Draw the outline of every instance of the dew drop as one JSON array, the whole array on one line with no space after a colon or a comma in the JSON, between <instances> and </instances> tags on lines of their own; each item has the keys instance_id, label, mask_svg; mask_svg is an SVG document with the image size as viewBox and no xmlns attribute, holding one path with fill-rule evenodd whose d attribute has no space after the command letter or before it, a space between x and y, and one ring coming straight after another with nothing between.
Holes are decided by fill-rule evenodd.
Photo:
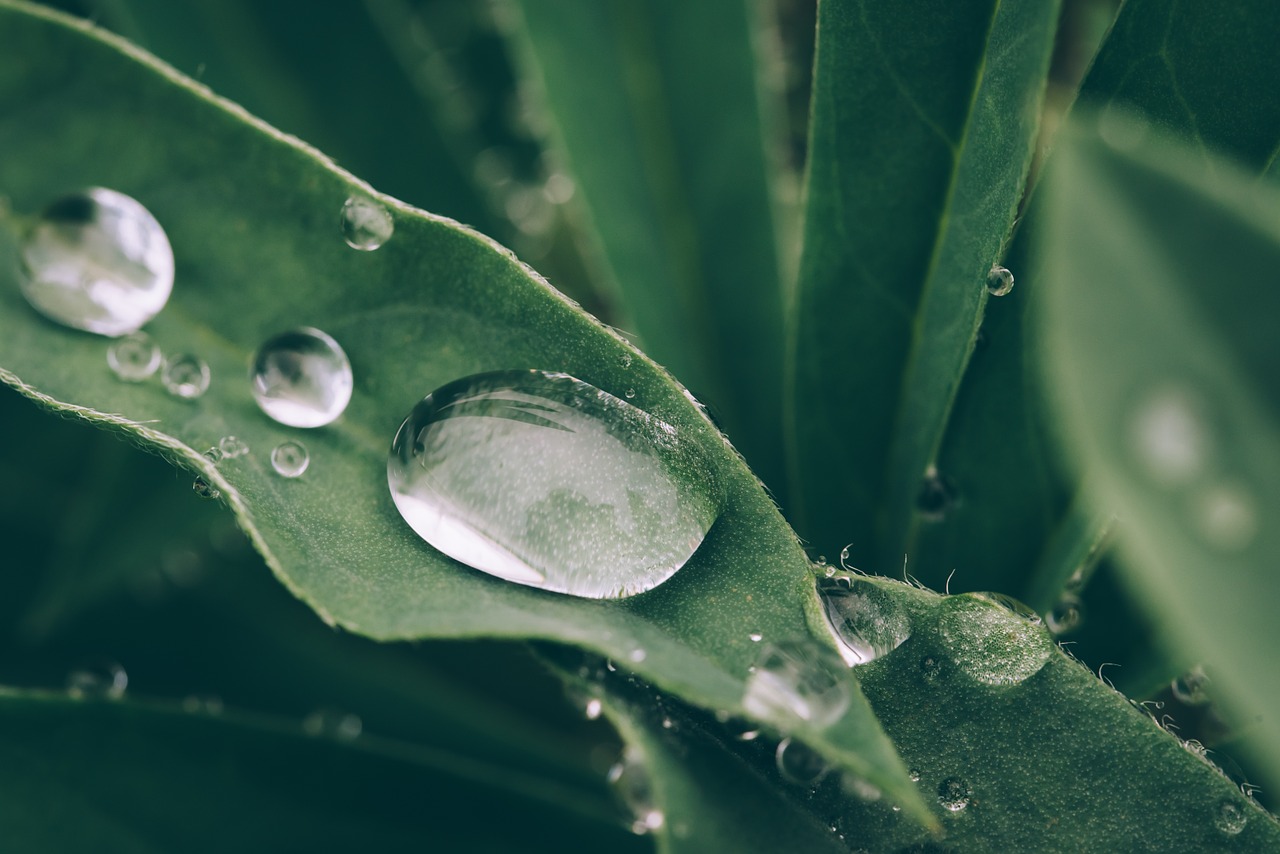
<instances>
[{"instance_id":1,"label":"dew drop","mask_svg":"<svg viewBox=\"0 0 1280 854\"><path fill-rule=\"evenodd\" d=\"M149 211L132 198L107 188L92 188L56 199L40 216L23 241L20 284L27 301L42 314L63 325L111 337L133 333L162 310L171 294L174 277L174 255L163 229Z\"/></svg>"},{"instance_id":2,"label":"dew drop","mask_svg":"<svg viewBox=\"0 0 1280 854\"><path fill-rule=\"evenodd\" d=\"M1210 681L1202 666L1198 665L1172 681L1170 685L1170 690L1175 699L1184 705L1193 706L1203 705L1209 702L1211 698L1208 689Z\"/></svg>"},{"instance_id":3,"label":"dew drop","mask_svg":"<svg viewBox=\"0 0 1280 854\"><path fill-rule=\"evenodd\" d=\"M919 782L921 778L921 772L917 769L911 768L908 773L909 779L913 782Z\"/></svg>"},{"instance_id":4,"label":"dew drop","mask_svg":"<svg viewBox=\"0 0 1280 854\"><path fill-rule=\"evenodd\" d=\"M439 388L416 405L396 433L388 460L388 484L399 513L427 543L468 566L514 582L586 598L619 598L650 590L671 577L695 552L718 514L719 494L707 459L673 427L622 400L568 375L536 371L512 371L471 376Z\"/></svg>"},{"instance_id":5,"label":"dew drop","mask_svg":"<svg viewBox=\"0 0 1280 854\"><path fill-rule=\"evenodd\" d=\"M211 499L217 499L221 497L220 491L201 477L197 476L193 481L192 488L196 495L202 498Z\"/></svg>"},{"instance_id":6,"label":"dew drop","mask_svg":"<svg viewBox=\"0 0 1280 854\"><path fill-rule=\"evenodd\" d=\"M665 816L656 804L650 772L641 752L633 746L628 745L625 749L622 758L609 770L608 779L619 798L632 814L633 818L630 828L637 835L649 834L661 828L665 822Z\"/></svg>"},{"instance_id":7,"label":"dew drop","mask_svg":"<svg viewBox=\"0 0 1280 854\"><path fill-rule=\"evenodd\" d=\"M280 475L287 478L296 478L304 474L310 463L309 453L304 445L295 441L287 441L274 448L271 454L271 463L274 470Z\"/></svg>"},{"instance_id":8,"label":"dew drop","mask_svg":"<svg viewBox=\"0 0 1280 854\"><path fill-rule=\"evenodd\" d=\"M1083 621L1083 605L1079 597L1070 593L1064 593L1045 617L1046 626L1053 636L1060 636L1071 632L1078 628Z\"/></svg>"},{"instance_id":9,"label":"dew drop","mask_svg":"<svg viewBox=\"0 0 1280 854\"><path fill-rule=\"evenodd\" d=\"M353 384L352 368L345 352L331 336L318 329L303 327L276 335L260 345L253 359L250 374L253 396L264 413L277 422L292 427L313 428L329 424L341 415L351 399Z\"/></svg>"},{"instance_id":10,"label":"dew drop","mask_svg":"<svg viewBox=\"0 0 1280 854\"><path fill-rule=\"evenodd\" d=\"M353 740L361 734L363 726L361 718L357 715L330 708L321 708L313 711L304 718L302 724L303 731L310 736L335 738L341 740Z\"/></svg>"},{"instance_id":11,"label":"dew drop","mask_svg":"<svg viewBox=\"0 0 1280 854\"><path fill-rule=\"evenodd\" d=\"M159 369L163 361L161 350L149 335L143 332L134 332L112 342L107 351L108 366L119 379L128 382L140 382L153 376Z\"/></svg>"},{"instance_id":12,"label":"dew drop","mask_svg":"<svg viewBox=\"0 0 1280 854\"><path fill-rule=\"evenodd\" d=\"M1167 487L1185 484L1199 476L1206 467L1211 452L1209 432L1200 413L1201 407L1189 393L1178 387L1166 387L1158 390L1141 401L1132 417L1129 430L1130 445L1142 467L1150 478Z\"/></svg>"},{"instance_id":13,"label":"dew drop","mask_svg":"<svg viewBox=\"0 0 1280 854\"><path fill-rule=\"evenodd\" d=\"M941 783L938 790L938 801L947 810L951 812L959 812L967 808L971 802L971 793L967 783L957 778L948 778Z\"/></svg>"},{"instance_id":14,"label":"dew drop","mask_svg":"<svg viewBox=\"0 0 1280 854\"><path fill-rule=\"evenodd\" d=\"M920 666L921 674L926 681L932 682L937 678L941 670L941 662L932 656L926 656L921 659L919 666Z\"/></svg>"},{"instance_id":15,"label":"dew drop","mask_svg":"<svg viewBox=\"0 0 1280 854\"><path fill-rule=\"evenodd\" d=\"M248 444L243 440L235 436L230 435L222 438L219 442L218 448L226 459L234 459L247 455L250 451Z\"/></svg>"},{"instance_id":16,"label":"dew drop","mask_svg":"<svg viewBox=\"0 0 1280 854\"><path fill-rule=\"evenodd\" d=\"M124 695L128 684L127 672L116 661L98 660L71 671L68 675L66 684L68 695L75 699L95 699L118 700Z\"/></svg>"},{"instance_id":17,"label":"dew drop","mask_svg":"<svg viewBox=\"0 0 1280 854\"><path fill-rule=\"evenodd\" d=\"M751 632L749 635L749 639L754 643L760 643L763 639L763 634L760 632Z\"/></svg>"},{"instance_id":18,"label":"dew drop","mask_svg":"<svg viewBox=\"0 0 1280 854\"><path fill-rule=\"evenodd\" d=\"M635 398L636 393L633 388L628 388L625 392L626 399L631 400Z\"/></svg>"},{"instance_id":19,"label":"dew drop","mask_svg":"<svg viewBox=\"0 0 1280 854\"><path fill-rule=\"evenodd\" d=\"M925 474L916 497L916 507L921 518L926 521L937 522L942 520L957 501L957 491L954 482L938 473L937 469L931 466Z\"/></svg>"},{"instance_id":20,"label":"dew drop","mask_svg":"<svg viewBox=\"0 0 1280 854\"><path fill-rule=\"evenodd\" d=\"M162 381L167 391L173 396L184 399L196 399L203 395L209 387L211 379L210 367L203 360L193 354L181 354L166 361L161 376Z\"/></svg>"},{"instance_id":21,"label":"dew drop","mask_svg":"<svg viewBox=\"0 0 1280 854\"><path fill-rule=\"evenodd\" d=\"M390 239L394 231L394 221L391 213L386 207L371 199L353 195L347 199L342 208L341 217L342 234L348 245L357 250L366 251L377 250Z\"/></svg>"},{"instance_id":22,"label":"dew drop","mask_svg":"<svg viewBox=\"0 0 1280 854\"><path fill-rule=\"evenodd\" d=\"M939 633L956 668L976 680L989 685L1005 686L1018 684L1038 672L1048 660L1054 644L1043 627L1032 623L982 594L965 594L945 598L939 607Z\"/></svg>"},{"instance_id":23,"label":"dew drop","mask_svg":"<svg viewBox=\"0 0 1280 854\"><path fill-rule=\"evenodd\" d=\"M1236 836L1243 830L1247 823L1248 817L1244 807L1233 801L1222 801L1218 807L1215 819L1215 824L1220 831L1229 836Z\"/></svg>"},{"instance_id":24,"label":"dew drop","mask_svg":"<svg viewBox=\"0 0 1280 854\"><path fill-rule=\"evenodd\" d=\"M911 636L911 624L908 615L884 589L869 581L859 578L838 577L818 580L817 585L828 627L838 643L841 656L850 667L870 662L895 649Z\"/></svg>"},{"instance_id":25,"label":"dew drop","mask_svg":"<svg viewBox=\"0 0 1280 854\"><path fill-rule=\"evenodd\" d=\"M996 297L1006 296L1012 291L1015 282L1013 274L1006 268L995 264L988 273L987 282L987 290L990 295Z\"/></svg>"},{"instance_id":26,"label":"dew drop","mask_svg":"<svg viewBox=\"0 0 1280 854\"><path fill-rule=\"evenodd\" d=\"M785 737L779 743L775 752L776 765L781 776L790 783L805 786L813 786L826 775L830 767L818 753L802 743Z\"/></svg>"},{"instance_id":27,"label":"dew drop","mask_svg":"<svg viewBox=\"0 0 1280 854\"><path fill-rule=\"evenodd\" d=\"M759 660L747 681L743 701L744 710L755 717L774 722L793 720L808 722L820 727L828 726L840 718L848 707L850 696L843 660L833 651L812 641L785 641L777 644L768 644L762 649Z\"/></svg>"},{"instance_id":28,"label":"dew drop","mask_svg":"<svg viewBox=\"0 0 1280 854\"><path fill-rule=\"evenodd\" d=\"M602 701L598 698L593 697L587 700L584 707L584 715L589 720L596 720L600 718L603 710L602 705Z\"/></svg>"}]
</instances>

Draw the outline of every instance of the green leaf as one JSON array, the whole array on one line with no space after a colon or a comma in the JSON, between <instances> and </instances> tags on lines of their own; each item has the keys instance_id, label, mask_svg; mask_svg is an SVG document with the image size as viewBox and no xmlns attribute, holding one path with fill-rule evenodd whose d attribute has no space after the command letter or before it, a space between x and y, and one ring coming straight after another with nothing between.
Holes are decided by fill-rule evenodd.
<instances>
[{"instance_id":1,"label":"green leaf","mask_svg":"<svg viewBox=\"0 0 1280 854\"><path fill-rule=\"evenodd\" d=\"M762 108L753 47L762 35L753 4L737 0L664 0L654 3L580 0L559 3L521 2L525 38L521 42L529 75L539 81L556 133L586 205L603 258L622 291L644 348L712 407L719 421L765 482L782 488L781 431L782 293L772 220L766 142L762 137Z\"/></svg>"},{"instance_id":2,"label":"green leaf","mask_svg":"<svg viewBox=\"0 0 1280 854\"><path fill-rule=\"evenodd\" d=\"M920 525L916 497L935 456L980 322L988 271L1000 257L1029 165L1057 12L1057 2L933 2L908 9L870 2L824 3L820 8L803 252L792 334L791 436L800 533L820 551L835 555L848 542L853 563L889 573L900 564Z\"/></svg>"},{"instance_id":3,"label":"green leaf","mask_svg":"<svg viewBox=\"0 0 1280 854\"><path fill-rule=\"evenodd\" d=\"M1210 663L1227 693L1251 715L1276 708L1280 695L1270 673L1270 653L1279 639L1273 617L1274 557L1280 550L1280 533L1271 522L1280 507L1280 443L1277 439L1277 295L1273 274L1280 262L1280 198L1227 162L1160 135L1143 120L1128 120L1113 109L1101 114L1098 134L1083 130L1062 147L1051 181L1039 237L1048 272L1045 314L1047 376L1072 449L1085 464L1101 507L1115 507L1128 574L1186 652ZM1273 763L1280 755L1280 724L1269 713L1261 722Z\"/></svg>"},{"instance_id":4,"label":"green leaf","mask_svg":"<svg viewBox=\"0 0 1280 854\"><path fill-rule=\"evenodd\" d=\"M7 734L0 742L0 775L7 793L2 826L7 846L17 851L112 852L196 851L511 850L559 851L581 845L593 850L646 850L611 820L612 808L604 793L571 789L448 753L363 736L353 743L306 736L298 727L265 717L189 715L169 706L131 702L74 701L58 695L4 688L0 693L0 716Z\"/></svg>"},{"instance_id":5,"label":"green leaf","mask_svg":"<svg viewBox=\"0 0 1280 854\"><path fill-rule=\"evenodd\" d=\"M312 151L245 116L124 43L48 12L0 3L0 138L5 148L0 177L16 211L35 211L69 187L103 185L139 198L162 221L175 248L179 277L172 300L147 328L166 353L195 352L212 367L210 391L195 401L168 396L156 383L116 383L105 365L103 339L57 327L33 313L17 291L12 225L0 239L0 377L32 398L132 436L169 455L217 487L278 577L327 621L375 638L478 637L546 638L625 660L661 687L705 708L740 711L747 672L758 654L752 631L774 640L804 635L813 590L806 558L759 483L669 376L550 288L491 241L456 224L380 196L395 216L395 235L377 252L352 252L341 239L338 212L349 194L372 192ZM573 599L511 584L458 565L424 544L396 514L386 484L386 453L396 426L423 395L451 380L479 372L524 368L564 371L618 396L633 388L635 404L678 429L686 442L702 445L723 491L723 509L701 549L673 579L644 595L613 602ZM284 481L270 469L269 449L300 434L267 419L255 406L245 378L250 354L267 335L302 324L323 328L342 343L355 369L357 391L340 421L303 435L312 463L303 478ZM816 748L892 792L923 819L924 809L854 684L849 714L827 731L800 728ZM251 454L214 465L199 452L231 433L248 442Z\"/></svg>"}]
</instances>

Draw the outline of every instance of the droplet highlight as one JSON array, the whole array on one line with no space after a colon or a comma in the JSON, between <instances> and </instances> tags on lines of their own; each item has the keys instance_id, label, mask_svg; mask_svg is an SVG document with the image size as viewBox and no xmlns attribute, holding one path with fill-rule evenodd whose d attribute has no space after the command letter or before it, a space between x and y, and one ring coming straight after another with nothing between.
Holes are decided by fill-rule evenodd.
<instances>
[{"instance_id":1,"label":"droplet highlight","mask_svg":"<svg viewBox=\"0 0 1280 854\"><path fill-rule=\"evenodd\" d=\"M37 311L62 325L114 338L136 331L163 309L171 293L174 279L174 255L164 230L149 211L133 198L106 188L92 188L59 198L44 210L25 237L21 249L20 287L26 299Z\"/></svg>"},{"instance_id":2,"label":"droplet highlight","mask_svg":"<svg viewBox=\"0 0 1280 854\"><path fill-rule=\"evenodd\" d=\"M784 738L779 743L775 752L776 767L783 779L794 784L804 786L814 786L829 772L830 767L820 754L802 743L789 738Z\"/></svg>"},{"instance_id":3,"label":"droplet highlight","mask_svg":"<svg viewBox=\"0 0 1280 854\"><path fill-rule=\"evenodd\" d=\"M390 211L383 205L367 197L353 196L347 199L342 208L341 215L341 228L343 236L348 245L360 251L373 251L378 249L390 239L394 231L394 220Z\"/></svg>"},{"instance_id":4,"label":"droplet highlight","mask_svg":"<svg viewBox=\"0 0 1280 854\"><path fill-rule=\"evenodd\" d=\"M309 453L305 446L298 442L292 441L287 441L274 448L270 457L272 466L276 473L285 478L296 478L302 476L309 467L310 459Z\"/></svg>"},{"instance_id":5,"label":"droplet highlight","mask_svg":"<svg viewBox=\"0 0 1280 854\"><path fill-rule=\"evenodd\" d=\"M1043 627L1031 622L981 594L965 594L946 598L940 605L938 629L949 657L958 670L979 682L995 686L1009 686L1018 684L1037 673L1048 660L1053 648L1053 641Z\"/></svg>"},{"instance_id":6,"label":"droplet highlight","mask_svg":"<svg viewBox=\"0 0 1280 854\"><path fill-rule=\"evenodd\" d=\"M1077 629L1083 621L1083 604L1079 597L1071 593L1064 593L1045 616L1046 628L1055 636L1065 635Z\"/></svg>"},{"instance_id":7,"label":"droplet highlight","mask_svg":"<svg viewBox=\"0 0 1280 854\"><path fill-rule=\"evenodd\" d=\"M938 801L943 808L953 813L963 811L971 804L972 794L967 784L959 778L948 778L941 783L938 790Z\"/></svg>"},{"instance_id":8,"label":"droplet highlight","mask_svg":"<svg viewBox=\"0 0 1280 854\"><path fill-rule=\"evenodd\" d=\"M388 460L388 484L399 513L427 543L464 564L506 580L586 598L620 598L649 590L670 578L696 551L719 512L719 492L709 461L676 428L602 390L565 374L536 371L510 371L467 377L437 389L415 406L396 433Z\"/></svg>"},{"instance_id":9,"label":"droplet highlight","mask_svg":"<svg viewBox=\"0 0 1280 854\"><path fill-rule=\"evenodd\" d=\"M153 376L159 369L163 361L162 351L150 336L143 332L134 332L112 342L107 351L107 363L112 372L120 379L127 382L141 382Z\"/></svg>"},{"instance_id":10,"label":"droplet highlight","mask_svg":"<svg viewBox=\"0 0 1280 854\"><path fill-rule=\"evenodd\" d=\"M340 416L350 402L353 388L353 374L349 359L339 344L325 332L311 327L303 327L275 335L260 345L252 360L250 375L254 399L265 414L277 422L291 427L314 428L329 424Z\"/></svg>"},{"instance_id":11,"label":"droplet highlight","mask_svg":"<svg viewBox=\"0 0 1280 854\"><path fill-rule=\"evenodd\" d=\"M128 676L123 667L114 661L99 660L73 670L68 674L66 686L68 695L75 699L94 699L117 700L124 696L128 683Z\"/></svg>"},{"instance_id":12,"label":"droplet highlight","mask_svg":"<svg viewBox=\"0 0 1280 854\"><path fill-rule=\"evenodd\" d=\"M941 475L935 467L930 467L921 482L916 499L916 509L922 519L929 522L941 522L957 502L958 494L955 484L948 478Z\"/></svg>"},{"instance_id":13,"label":"droplet highlight","mask_svg":"<svg viewBox=\"0 0 1280 854\"><path fill-rule=\"evenodd\" d=\"M894 650L911 636L911 623L908 614L887 591L866 579L838 576L818 579L817 587L828 627L838 643L841 656L849 667L868 663Z\"/></svg>"},{"instance_id":14,"label":"droplet highlight","mask_svg":"<svg viewBox=\"0 0 1280 854\"><path fill-rule=\"evenodd\" d=\"M232 435L221 438L218 447L225 459L234 459L247 455L250 451L249 445L244 440Z\"/></svg>"},{"instance_id":15,"label":"droplet highlight","mask_svg":"<svg viewBox=\"0 0 1280 854\"><path fill-rule=\"evenodd\" d=\"M1210 681L1202 666L1197 666L1170 682L1170 690L1175 699L1184 705L1193 706L1199 706L1209 703L1211 698L1208 688Z\"/></svg>"},{"instance_id":16,"label":"droplet highlight","mask_svg":"<svg viewBox=\"0 0 1280 854\"><path fill-rule=\"evenodd\" d=\"M1133 414L1129 428L1129 441L1136 458L1149 478L1166 487L1185 485L1202 474L1208 465L1213 450L1209 431L1202 413L1202 404L1190 393L1178 386L1168 386L1159 389L1142 400Z\"/></svg>"},{"instance_id":17,"label":"droplet highlight","mask_svg":"<svg viewBox=\"0 0 1280 854\"><path fill-rule=\"evenodd\" d=\"M656 803L651 776L643 755L636 747L629 745L625 748L622 758L612 766L608 774L608 780L619 798L632 814L633 818L630 828L637 835L649 834L662 828L665 822L665 815Z\"/></svg>"},{"instance_id":18,"label":"droplet highlight","mask_svg":"<svg viewBox=\"0 0 1280 854\"><path fill-rule=\"evenodd\" d=\"M208 364L193 354L181 354L166 361L161 377L162 382L169 393L176 397L189 400L199 398L208 390L211 380L211 372Z\"/></svg>"},{"instance_id":19,"label":"droplet highlight","mask_svg":"<svg viewBox=\"0 0 1280 854\"><path fill-rule=\"evenodd\" d=\"M995 264L989 271L987 279L987 291L991 296L1000 297L1008 295L1013 289L1015 282L1013 274L1006 268Z\"/></svg>"},{"instance_id":20,"label":"droplet highlight","mask_svg":"<svg viewBox=\"0 0 1280 854\"><path fill-rule=\"evenodd\" d=\"M810 641L785 641L766 645L746 684L742 705L751 716L777 723L806 722L820 728L832 724L844 714L851 699L843 659L829 648Z\"/></svg>"}]
</instances>

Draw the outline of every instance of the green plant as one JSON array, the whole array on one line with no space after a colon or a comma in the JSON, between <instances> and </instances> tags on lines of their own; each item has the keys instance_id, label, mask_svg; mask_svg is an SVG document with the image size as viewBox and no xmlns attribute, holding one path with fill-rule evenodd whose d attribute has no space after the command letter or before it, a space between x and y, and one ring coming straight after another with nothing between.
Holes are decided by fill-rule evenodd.
<instances>
[{"instance_id":1,"label":"green plant","mask_svg":"<svg viewBox=\"0 0 1280 854\"><path fill-rule=\"evenodd\" d=\"M120 0L78 7L348 162L387 196L109 33L38 6L2 0L0 50L0 378L39 407L5 394L5 626L0 748L0 831L13 850L630 849L692 850L1183 850L1276 848L1280 826L1211 759L1272 779L1280 765L1268 559L1280 552L1267 512L1279 505L1270 278L1280 258L1276 189L1280 8L1262 0L1223 5L1130 0L1116 14L1105 2L821 3L806 136L786 133L788 81L804 113L806 6L765 4L661 2L266 4ZM386 454L397 424L423 395L462 376L525 369L566 372L670 425L683 450L672 481L712 504L717 518L691 559L667 581L628 599L585 600L505 582L443 557L405 526L386 490ZM163 223L178 262L173 296L146 329L167 355L192 352L209 364L213 384L193 400L111 376L103 338L52 325L22 300L19 257L35 216L63 192L97 185L136 197ZM304 324L330 332L352 358L356 395L339 421L315 431L288 428L259 412L244 376L252 352L267 336ZM803 660L835 649L872 661L820 674L813 712L760 688L768 657L793 648ZM374 252L344 243L338 214L351 196L388 209L395 232ZM129 663L129 692L109 668L68 694L52 688L80 655L110 653ZM157 461L49 413L103 427L195 474L201 503ZM480 232L496 234L580 301L643 342L643 354ZM270 448L301 439L312 463L300 479L273 472ZM1124 661L1106 675L1135 700L1165 702L1186 743L1089 669ZM1212 677L1210 707L1182 679L1172 697L1165 686L1202 661ZM562 686L611 730L556 705ZM973 589L1020 596L1041 616L1027 615ZM203 454L230 435L248 444L247 455ZM806 138L803 200L790 148ZM1073 661L1041 622L1078 644ZM616 765L614 803L598 753Z\"/></svg>"}]
</instances>

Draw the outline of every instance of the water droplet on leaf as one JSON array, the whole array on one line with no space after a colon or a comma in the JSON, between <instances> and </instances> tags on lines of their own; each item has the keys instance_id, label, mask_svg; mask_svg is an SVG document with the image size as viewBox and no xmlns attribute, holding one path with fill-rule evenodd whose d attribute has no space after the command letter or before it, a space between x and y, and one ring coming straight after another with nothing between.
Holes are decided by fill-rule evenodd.
<instances>
[{"instance_id":1,"label":"water droplet on leaf","mask_svg":"<svg viewBox=\"0 0 1280 854\"><path fill-rule=\"evenodd\" d=\"M60 324L115 338L135 331L161 311L171 294L174 277L174 258L168 239L153 215L134 199L106 188L93 188L57 199L42 213L23 241L20 282L23 295L36 310Z\"/></svg>"},{"instance_id":2,"label":"water droplet on leaf","mask_svg":"<svg viewBox=\"0 0 1280 854\"><path fill-rule=\"evenodd\" d=\"M662 828L666 817L656 804L650 773L642 753L635 746L627 745L622 757L609 771L608 778L619 798L630 811L634 818L630 829L639 836L650 833Z\"/></svg>"},{"instance_id":3,"label":"water droplet on leaf","mask_svg":"<svg viewBox=\"0 0 1280 854\"><path fill-rule=\"evenodd\" d=\"M813 786L825 776L830 767L820 754L800 742L794 741L790 738L784 738L779 742L775 754L776 764L779 772L784 779L794 784L805 786Z\"/></svg>"},{"instance_id":4,"label":"water droplet on leaf","mask_svg":"<svg viewBox=\"0 0 1280 854\"><path fill-rule=\"evenodd\" d=\"M849 666L865 664L895 649L911 636L911 624L908 615L888 592L870 581L859 578L838 577L818 580L817 586L829 629L838 642L841 655Z\"/></svg>"},{"instance_id":5,"label":"water droplet on leaf","mask_svg":"<svg viewBox=\"0 0 1280 854\"><path fill-rule=\"evenodd\" d=\"M839 719L847 709L850 695L844 663L837 653L812 641L786 641L764 646L757 664L747 681L742 706L753 716L770 721L794 719L825 727Z\"/></svg>"},{"instance_id":6,"label":"water droplet on leaf","mask_svg":"<svg viewBox=\"0 0 1280 854\"><path fill-rule=\"evenodd\" d=\"M74 699L96 699L119 700L124 694L128 684L127 672L117 662L100 660L71 671L67 678L67 693Z\"/></svg>"},{"instance_id":7,"label":"water droplet on leaf","mask_svg":"<svg viewBox=\"0 0 1280 854\"><path fill-rule=\"evenodd\" d=\"M310 456L305 446L298 442L292 441L287 441L274 448L271 454L271 463L274 470L280 475L287 478L296 478L304 474L310 464Z\"/></svg>"},{"instance_id":8,"label":"water droplet on leaf","mask_svg":"<svg viewBox=\"0 0 1280 854\"><path fill-rule=\"evenodd\" d=\"M987 280L987 289L990 295L996 297L1005 296L1011 292L1015 283L1013 274L1004 266L994 265L989 272Z\"/></svg>"},{"instance_id":9,"label":"water droplet on leaf","mask_svg":"<svg viewBox=\"0 0 1280 854\"><path fill-rule=\"evenodd\" d=\"M958 495L955 485L950 479L939 474L936 468L930 467L921 483L916 499L916 506L920 517L926 521L933 522L941 521L956 503Z\"/></svg>"},{"instance_id":10,"label":"water droplet on leaf","mask_svg":"<svg viewBox=\"0 0 1280 854\"><path fill-rule=\"evenodd\" d=\"M333 338L318 329L304 327L279 334L262 343L254 357L250 374L253 395L262 411L279 423L294 427L313 428L329 424L341 415L351 399L353 384L352 368L346 354Z\"/></svg>"},{"instance_id":11,"label":"water droplet on leaf","mask_svg":"<svg viewBox=\"0 0 1280 854\"><path fill-rule=\"evenodd\" d=\"M959 812L967 808L971 802L971 793L967 783L957 778L948 778L940 784L938 792L939 803L947 810L953 812Z\"/></svg>"},{"instance_id":12,"label":"water droplet on leaf","mask_svg":"<svg viewBox=\"0 0 1280 854\"><path fill-rule=\"evenodd\" d=\"M751 632L749 635L749 639L754 643L760 642L763 638L763 634L760 632Z\"/></svg>"},{"instance_id":13,"label":"water droplet on leaf","mask_svg":"<svg viewBox=\"0 0 1280 854\"><path fill-rule=\"evenodd\" d=\"M222 438L219 442L219 449L226 459L234 459L248 454L250 449L247 443L238 437L229 435Z\"/></svg>"},{"instance_id":14,"label":"water droplet on leaf","mask_svg":"<svg viewBox=\"0 0 1280 854\"><path fill-rule=\"evenodd\" d=\"M431 545L468 566L514 582L588 598L620 598L649 590L668 579L694 554L719 512L719 493L706 458L672 426L610 394L567 375L537 371L509 371L463 378L434 391L415 407L398 430L388 460L388 484L399 512L414 530Z\"/></svg>"},{"instance_id":15,"label":"water droplet on leaf","mask_svg":"<svg viewBox=\"0 0 1280 854\"><path fill-rule=\"evenodd\" d=\"M214 487L201 477L198 476L193 479L192 489L199 497L209 499L217 499L221 497L220 491Z\"/></svg>"},{"instance_id":16,"label":"water droplet on leaf","mask_svg":"<svg viewBox=\"0 0 1280 854\"><path fill-rule=\"evenodd\" d=\"M1046 626L1053 635L1058 636L1073 632L1083 621L1083 605L1078 596L1070 593L1064 593L1058 600L1046 616Z\"/></svg>"},{"instance_id":17,"label":"water droplet on leaf","mask_svg":"<svg viewBox=\"0 0 1280 854\"><path fill-rule=\"evenodd\" d=\"M980 594L965 594L946 598L939 606L939 633L956 668L979 682L991 685L1005 686L1018 684L1038 672L1044 665L1052 652L1053 642L1043 627L1032 623Z\"/></svg>"},{"instance_id":18,"label":"water droplet on leaf","mask_svg":"<svg viewBox=\"0 0 1280 854\"><path fill-rule=\"evenodd\" d=\"M171 395L184 399L196 399L203 395L209 387L211 380L210 368L203 360L193 354L181 354L166 361L161 378L166 389Z\"/></svg>"},{"instance_id":19,"label":"water droplet on leaf","mask_svg":"<svg viewBox=\"0 0 1280 854\"><path fill-rule=\"evenodd\" d=\"M129 382L140 382L147 379L156 373L163 361L161 350L148 334L142 332L135 332L112 342L107 351L108 366L119 379Z\"/></svg>"},{"instance_id":20,"label":"water droplet on leaf","mask_svg":"<svg viewBox=\"0 0 1280 854\"><path fill-rule=\"evenodd\" d=\"M1218 807L1214 825L1223 833L1230 836L1238 835L1246 826L1248 819L1245 809L1239 804L1233 801L1223 801Z\"/></svg>"},{"instance_id":21,"label":"water droplet on leaf","mask_svg":"<svg viewBox=\"0 0 1280 854\"><path fill-rule=\"evenodd\" d=\"M1209 702L1211 698L1208 689L1210 681L1202 666L1196 666L1181 676L1173 680L1170 685L1170 690L1176 700L1185 705L1192 706L1204 705Z\"/></svg>"},{"instance_id":22,"label":"water droplet on leaf","mask_svg":"<svg viewBox=\"0 0 1280 854\"><path fill-rule=\"evenodd\" d=\"M352 196L346 200L342 208L341 221L342 234L348 245L357 250L366 251L377 250L390 239L394 231L394 220L390 211L383 205L371 199L358 196Z\"/></svg>"}]
</instances>

